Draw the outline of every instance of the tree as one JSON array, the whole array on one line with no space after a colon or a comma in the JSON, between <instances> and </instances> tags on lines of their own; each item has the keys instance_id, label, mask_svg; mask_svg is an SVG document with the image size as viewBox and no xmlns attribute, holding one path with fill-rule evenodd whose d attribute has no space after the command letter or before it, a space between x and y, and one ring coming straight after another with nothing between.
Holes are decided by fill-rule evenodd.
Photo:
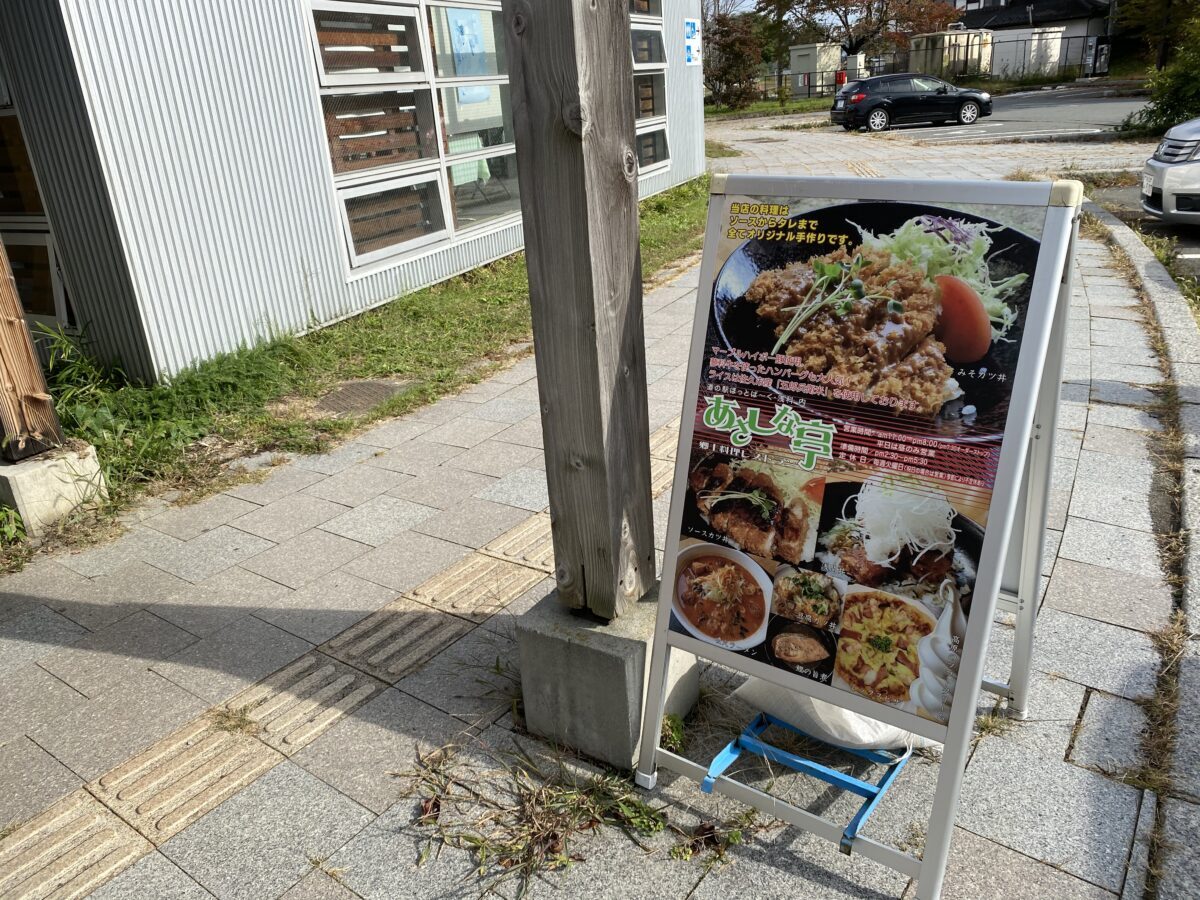
<instances>
[{"instance_id":1,"label":"tree","mask_svg":"<svg viewBox=\"0 0 1200 900\"><path fill-rule=\"evenodd\" d=\"M1150 51L1155 54L1155 69L1162 70L1168 65L1173 45L1180 30L1176 21L1181 15L1186 16L1187 3L1180 5L1170 0L1121 0L1117 15L1121 27L1140 35L1145 40ZM1180 43L1181 49L1187 45Z\"/></svg>"},{"instance_id":2,"label":"tree","mask_svg":"<svg viewBox=\"0 0 1200 900\"><path fill-rule=\"evenodd\" d=\"M717 17L734 15L742 5L742 0L702 0L701 11L701 17L706 32Z\"/></svg>"},{"instance_id":3,"label":"tree","mask_svg":"<svg viewBox=\"0 0 1200 900\"><path fill-rule=\"evenodd\" d=\"M1200 117L1200 11L1180 24L1177 35L1168 43L1173 45L1174 52L1170 62L1151 76L1149 83L1151 94L1150 103L1125 123L1127 127L1158 133L1187 120Z\"/></svg>"},{"instance_id":4,"label":"tree","mask_svg":"<svg viewBox=\"0 0 1200 900\"><path fill-rule=\"evenodd\" d=\"M941 0L799 0L795 16L798 22L809 26L823 34L826 40L840 44L847 54L856 54L878 44L887 36L907 43L907 35L941 30L962 14L950 4Z\"/></svg>"},{"instance_id":5,"label":"tree","mask_svg":"<svg viewBox=\"0 0 1200 900\"><path fill-rule=\"evenodd\" d=\"M719 15L709 24L707 34L707 51L704 57L704 79L716 105L739 109L749 105L755 97L755 81L762 58L761 41L754 27L753 20L747 16Z\"/></svg>"},{"instance_id":6,"label":"tree","mask_svg":"<svg viewBox=\"0 0 1200 900\"><path fill-rule=\"evenodd\" d=\"M790 63L790 47L795 42L798 30L794 21L796 10L799 0L757 0L756 11L761 18L761 29L764 40L764 56L769 55L765 51L769 49L770 61L774 62L776 74L776 89L781 92L783 85L783 71Z\"/></svg>"},{"instance_id":7,"label":"tree","mask_svg":"<svg viewBox=\"0 0 1200 900\"><path fill-rule=\"evenodd\" d=\"M953 22L959 21L963 12L944 0L896 0L894 8L894 26L887 35L898 48L907 49L910 36L943 31Z\"/></svg>"}]
</instances>

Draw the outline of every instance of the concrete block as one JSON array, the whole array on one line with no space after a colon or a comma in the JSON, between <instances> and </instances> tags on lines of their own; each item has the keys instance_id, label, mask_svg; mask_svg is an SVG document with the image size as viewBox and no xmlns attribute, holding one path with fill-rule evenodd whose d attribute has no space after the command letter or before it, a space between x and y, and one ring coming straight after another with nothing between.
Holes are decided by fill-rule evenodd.
<instances>
[{"instance_id":1,"label":"concrete block","mask_svg":"<svg viewBox=\"0 0 1200 900\"><path fill-rule=\"evenodd\" d=\"M107 490L94 447L89 446L80 451L58 451L12 464L0 465L0 504L18 510L28 536L37 537L45 534L50 527L79 508L93 504L107 497Z\"/></svg>"},{"instance_id":2,"label":"concrete block","mask_svg":"<svg viewBox=\"0 0 1200 900\"><path fill-rule=\"evenodd\" d=\"M527 730L624 769L634 768L640 745L640 735L656 616L658 591L657 586L625 614L607 624L567 611L554 591L518 619L516 626ZM669 673L666 712L686 715L698 700L699 670L695 657L674 650Z\"/></svg>"}]
</instances>

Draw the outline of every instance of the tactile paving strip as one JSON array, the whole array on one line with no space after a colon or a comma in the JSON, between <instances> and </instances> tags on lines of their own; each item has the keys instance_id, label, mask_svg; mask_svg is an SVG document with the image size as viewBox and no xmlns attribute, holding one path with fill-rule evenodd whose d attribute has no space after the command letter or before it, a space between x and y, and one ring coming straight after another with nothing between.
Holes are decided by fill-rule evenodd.
<instances>
[{"instance_id":1,"label":"tactile paving strip","mask_svg":"<svg viewBox=\"0 0 1200 900\"><path fill-rule=\"evenodd\" d=\"M680 422L678 418L661 427L650 436L650 455L654 458L672 460L676 458L680 427Z\"/></svg>"},{"instance_id":2,"label":"tactile paving strip","mask_svg":"<svg viewBox=\"0 0 1200 900\"><path fill-rule=\"evenodd\" d=\"M511 602L546 578L544 572L475 552L447 571L428 580L411 593L413 598L441 610L479 622L502 610Z\"/></svg>"},{"instance_id":3,"label":"tactile paving strip","mask_svg":"<svg viewBox=\"0 0 1200 900\"><path fill-rule=\"evenodd\" d=\"M651 495L656 498L661 495L671 487L675 469L675 462L667 459L651 458Z\"/></svg>"},{"instance_id":4,"label":"tactile paving strip","mask_svg":"<svg viewBox=\"0 0 1200 900\"><path fill-rule=\"evenodd\" d=\"M474 627L472 623L401 597L326 643L320 649L332 656L391 685L424 663Z\"/></svg>"},{"instance_id":5,"label":"tactile paving strip","mask_svg":"<svg viewBox=\"0 0 1200 900\"><path fill-rule=\"evenodd\" d=\"M160 845L283 760L282 755L247 734L218 730L207 717L192 723L88 785L88 790L156 845Z\"/></svg>"},{"instance_id":6,"label":"tactile paving strip","mask_svg":"<svg viewBox=\"0 0 1200 900\"><path fill-rule=\"evenodd\" d=\"M84 897L127 866L153 849L149 842L84 790L77 790L0 842L0 896L10 900L60 900Z\"/></svg>"},{"instance_id":7,"label":"tactile paving strip","mask_svg":"<svg viewBox=\"0 0 1200 900\"><path fill-rule=\"evenodd\" d=\"M247 716L259 725L258 739L289 757L308 745L350 712L385 689L381 683L358 670L315 650L239 694L224 705L231 710L244 710Z\"/></svg>"},{"instance_id":8,"label":"tactile paving strip","mask_svg":"<svg viewBox=\"0 0 1200 900\"><path fill-rule=\"evenodd\" d=\"M491 556L521 565L537 569L546 574L552 574L554 569L554 551L550 516L543 513L532 517L494 540L485 547L483 552Z\"/></svg>"}]
</instances>

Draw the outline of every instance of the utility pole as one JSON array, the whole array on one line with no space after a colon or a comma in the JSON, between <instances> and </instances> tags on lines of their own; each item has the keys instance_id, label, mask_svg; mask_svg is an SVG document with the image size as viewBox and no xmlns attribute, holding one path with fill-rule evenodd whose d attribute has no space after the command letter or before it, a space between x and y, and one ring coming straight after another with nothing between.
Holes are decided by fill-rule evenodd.
<instances>
[{"instance_id":1,"label":"utility pole","mask_svg":"<svg viewBox=\"0 0 1200 900\"><path fill-rule=\"evenodd\" d=\"M63 436L25 321L13 274L4 248L0 244L0 435L2 442L0 457L15 462L62 444Z\"/></svg>"},{"instance_id":2,"label":"utility pole","mask_svg":"<svg viewBox=\"0 0 1200 900\"><path fill-rule=\"evenodd\" d=\"M505 0L504 7L518 167L559 598L570 608L585 609L604 619L613 619L645 593L655 578L638 218L638 163L634 148L634 105L629 18L625 0Z\"/></svg>"}]
</instances>

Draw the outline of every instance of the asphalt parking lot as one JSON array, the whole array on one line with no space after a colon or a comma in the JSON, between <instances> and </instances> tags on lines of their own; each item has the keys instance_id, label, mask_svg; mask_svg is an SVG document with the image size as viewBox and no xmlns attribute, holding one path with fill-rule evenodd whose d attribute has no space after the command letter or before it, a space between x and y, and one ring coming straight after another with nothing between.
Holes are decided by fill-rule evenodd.
<instances>
[{"instance_id":1,"label":"asphalt parking lot","mask_svg":"<svg viewBox=\"0 0 1200 900\"><path fill-rule=\"evenodd\" d=\"M971 126L939 126L921 125L899 126L892 131L893 135L929 143L982 143L1027 138L1078 137L1110 131L1128 116L1142 107L1146 101L1141 97L1105 97L1101 91L1069 90L1033 91L995 97L992 115Z\"/></svg>"}]
</instances>

